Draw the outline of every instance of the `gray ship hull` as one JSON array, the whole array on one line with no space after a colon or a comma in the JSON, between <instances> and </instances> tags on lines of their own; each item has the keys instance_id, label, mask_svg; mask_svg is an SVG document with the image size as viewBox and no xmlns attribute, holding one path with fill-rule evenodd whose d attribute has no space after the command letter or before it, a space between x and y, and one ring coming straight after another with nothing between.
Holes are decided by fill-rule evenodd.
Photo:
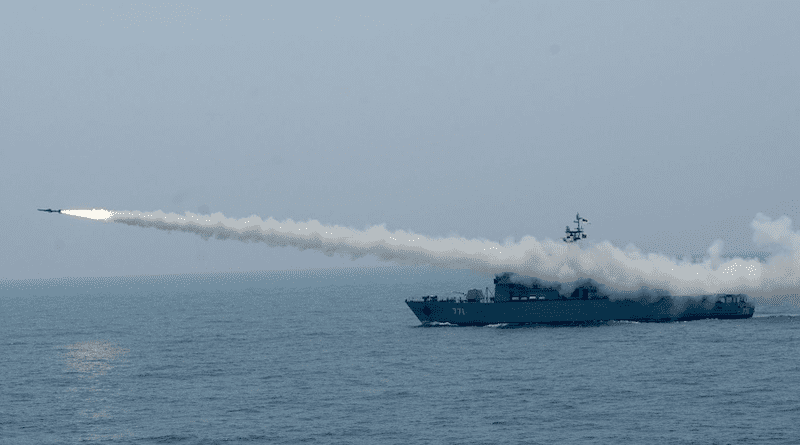
<instances>
[{"instance_id":1,"label":"gray ship hull","mask_svg":"<svg viewBox=\"0 0 800 445\"><path fill-rule=\"evenodd\" d=\"M452 301L422 301L408 300L406 303L422 323L447 323L456 325L477 326L496 324L522 325L527 324L550 324L554 325L581 324L619 320L642 322L662 322L719 318L735 319L753 317L753 308L752 304L718 303L709 309L698 300L663 298L654 302L643 300L566 300L524 301L499 303Z\"/></svg>"}]
</instances>

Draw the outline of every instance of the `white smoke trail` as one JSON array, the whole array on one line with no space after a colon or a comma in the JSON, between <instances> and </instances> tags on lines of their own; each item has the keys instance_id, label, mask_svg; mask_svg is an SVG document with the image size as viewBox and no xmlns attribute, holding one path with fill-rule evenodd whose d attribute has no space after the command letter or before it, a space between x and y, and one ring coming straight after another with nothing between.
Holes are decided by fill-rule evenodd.
<instances>
[{"instance_id":1,"label":"white smoke trail","mask_svg":"<svg viewBox=\"0 0 800 445\"><path fill-rule=\"evenodd\" d=\"M784 216L774 221L759 212L752 224L755 244L772 250L772 256L766 260L720 257L722 242L717 240L708 250L709 256L704 262L680 260L661 254L644 254L634 247L619 249L607 241L581 246L546 239L542 241L528 236L515 243L501 244L489 241L456 237L432 238L404 231L389 232L384 226L375 226L362 231L339 226L326 226L315 220L306 222L263 220L256 216L239 219L227 218L220 213L208 215L129 211L91 210L65 210L61 213L77 217L170 231L174 230L198 234L204 238L231 239L246 242L262 242L270 246L291 246L301 250L312 249L330 256L336 253L355 258L371 254L382 260L405 265L431 265L444 268L467 269L488 275L505 272L513 272L550 281L571 281L588 278L621 291L632 291L645 287L665 290L674 295L721 293L745 293L752 296L765 296L797 294L800 287L800 234L792 231L790 218Z\"/></svg>"}]
</instances>

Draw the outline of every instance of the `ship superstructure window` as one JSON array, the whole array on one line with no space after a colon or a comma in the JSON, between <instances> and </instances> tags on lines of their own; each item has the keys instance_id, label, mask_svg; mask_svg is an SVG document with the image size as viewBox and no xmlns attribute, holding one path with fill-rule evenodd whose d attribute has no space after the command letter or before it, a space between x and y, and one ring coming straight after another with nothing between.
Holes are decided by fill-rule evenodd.
<instances>
[{"instance_id":1,"label":"ship superstructure window","mask_svg":"<svg viewBox=\"0 0 800 445\"><path fill-rule=\"evenodd\" d=\"M519 297L512 297L512 300L517 301L519 300Z\"/></svg>"}]
</instances>

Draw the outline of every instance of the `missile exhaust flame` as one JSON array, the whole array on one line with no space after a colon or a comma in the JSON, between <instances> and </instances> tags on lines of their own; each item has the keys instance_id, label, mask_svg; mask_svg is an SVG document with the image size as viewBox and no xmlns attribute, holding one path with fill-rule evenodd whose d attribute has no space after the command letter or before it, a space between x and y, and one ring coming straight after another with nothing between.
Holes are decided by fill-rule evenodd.
<instances>
[{"instance_id":1,"label":"missile exhaust flame","mask_svg":"<svg viewBox=\"0 0 800 445\"><path fill-rule=\"evenodd\" d=\"M368 255L403 265L430 265L443 268L466 269L488 275L506 272L513 272L549 281L575 281L587 278L621 291L634 291L643 287L667 291L673 295L721 293L744 293L754 296L767 296L797 294L800 287L800 233L791 231L791 222L786 215L774 221L759 212L751 224L756 245L773 249L773 255L764 262L754 258L720 258L722 245L719 239L708 249L708 257L702 262L680 260L661 254L646 254L631 246L621 250L607 241L581 246L527 236L515 243L504 243L459 237L431 238L401 230L392 232L381 225L359 230L338 226L324 225L316 220L296 222L292 220L278 221L272 218L264 220L256 216L238 219L227 218L222 214L202 215L189 212L182 215L162 212L110 211L102 209L80 210L69 209L61 212L75 217L169 231L180 231L199 235L205 239L236 240L244 242L259 242L276 247L294 247L301 250L311 249L329 256L339 254L354 259Z\"/></svg>"},{"instance_id":2,"label":"missile exhaust flame","mask_svg":"<svg viewBox=\"0 0 800 445\"><path fill-rule=\"evenodd\" d=\"M93 209L89 210L62 210L61 213L73 216L90 219L99 220L107 220L112 217L115 213L102 209Z\"/></svg>"}]
</instances>

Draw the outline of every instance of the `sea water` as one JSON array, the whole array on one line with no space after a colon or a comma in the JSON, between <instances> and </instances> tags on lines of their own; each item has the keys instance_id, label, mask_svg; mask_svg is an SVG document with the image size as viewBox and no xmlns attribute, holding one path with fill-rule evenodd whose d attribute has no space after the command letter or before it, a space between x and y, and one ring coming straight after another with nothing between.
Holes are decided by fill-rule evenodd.
<instances>
[{"instance_id":1,"label":"sea water","mask_svg":"<svg viewBox=\"0 0 800 445\"><path fill-rule=\"evenodd\" d=\"M47 291L14 291L7 281L0 297L0 444L97 443L201 443L482 444L511 443L674 443L679 444L800 443L800 307L757 306L755 318L744 320L709 320L667 323L609 323L579 327L422 327L403 299L491 285L491 279L469 277L363 280L349 275L343 279L241 280L245 285L202 285L197 279L182 287L153 284L153 279L128 279L123 286L48 287Z\"/></svg>"}]
</instances>

